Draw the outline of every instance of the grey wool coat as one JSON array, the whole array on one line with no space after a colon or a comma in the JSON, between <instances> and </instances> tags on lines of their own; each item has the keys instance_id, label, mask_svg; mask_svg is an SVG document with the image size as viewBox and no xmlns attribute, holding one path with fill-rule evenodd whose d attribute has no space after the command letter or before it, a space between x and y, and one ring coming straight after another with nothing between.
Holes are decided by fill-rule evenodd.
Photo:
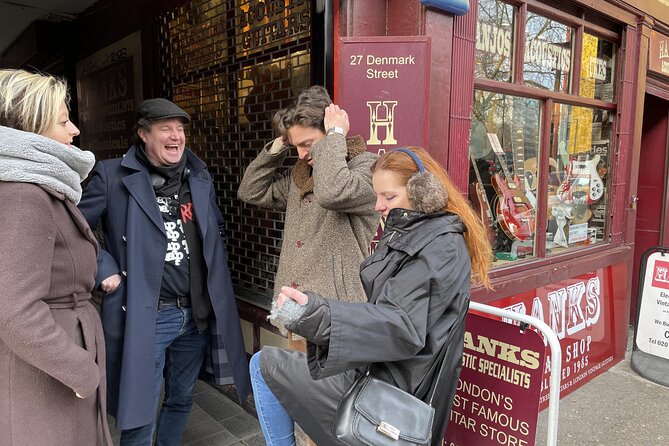
<instances>
[{"instance_id":1,"label":"grey wool coat","mask_svg":"<svg viewBox=\"0 0 669 446\"><path fill-rule=\"evenodd\" d=\"M285 211L285 223L278 269L275 277L274 298L278 295L281 286L290 286L303 290L311 290L345 302L364 301L365 297L358 275L359 265L368 254L369 246L379 223L379 215L374 211L375 195L372 188L370 167L378 156L365 151L366 145L361 137L345 138L341 135L332 133L313 146L311 153L314 163L313 169L301 159L291 168L281 172L281 167L288 153L286 148L278 154L269 154L267 145L247 168L238 191L239 198L248 203L262 207Z\"/></svg>"},{"instance_id":2,"label":"grey wool coat","mask_svg":"<svg viewBox=\"0 0 669 446\"><path fill-rule=\"evenodd\" d=\"M427 401L432 384L436 386L434 402L435 416L431 445L440 445L460 372L463 347L464 321L468 309L470 288L470 259L463 235L464 227L458 216L443 213L425 214L395 208L389 215L383 236L376 251L361 266L360 275L369 300L364 303L346 303L327 299L311 292L304 314L287 329L307 338L307 354L271 347L264 347L260 357L261 371L267 384L299 426L319 445L343 445L330 433L340 399L362 370L370 366L371 374ZM444 366L440 383L433 382L443 356Z\"/></svg>"},{"instance_id":3,"label":"grey wool coat","mask_svg":"<svg viewBox=\"0 0 669 446\"><path fill-rule=\"evenodd\" d=\"M0 182L0 226L2 233L0 240L0 443L4 446L112 445L104 409L106 396L105 381L105 354L101 323L97 312L89 300L95 277L97 244L91 231L76 206L61 193L30 183Z\"/></svg>"}]
</instances>

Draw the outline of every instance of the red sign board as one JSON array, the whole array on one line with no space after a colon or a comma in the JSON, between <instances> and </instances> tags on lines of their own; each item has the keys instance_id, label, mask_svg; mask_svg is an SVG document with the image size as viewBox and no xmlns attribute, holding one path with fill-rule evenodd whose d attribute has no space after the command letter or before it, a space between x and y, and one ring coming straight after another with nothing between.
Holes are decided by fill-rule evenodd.
<instances>
[{"instance_id":1,"label":"red sign board","mask_svg":"<svg viewBox=\"0 0 669 446\"><path fill-rule=\"evenodd\" d=\"M516 326L470 313L467 317L462 369L445 437L445 446L456 446L475 445L479 446L516 445L530 446L534 444L545 357L545 347L542 336L531 330L522 331Z\"/></svg>"},{"instance_id":2,"label":"red sign board","mask_svg":"<svg viewBox=\"0 0 669 446\"><path fill-rule=\"evenodd\" d=\"M653 30L650 33L648 69L652 71L669 77L669 36L660 33Z\"/></svg>"},{"instance_id":3,"label":"red sign board","mask_svg":"<svg viewBox=\"0 0 669 446\"><path fill-rule=\"evenodd\" d=\"M494 301L492 305L536 317L550 326L559 338L562 349L561 396L566 395L610 367L622 357L623 352L617 352L614 343L619 336L626 340L626 327L621 323L616 325L616 321L626 320L615 312L626 311L627 271L624 266L614 265L530 291ZM549 395L550 356L548 356L543 372L543 378L541 388L541 408L547 407Z\"/></svg>"},{"instance_id":4,"label":"red sign board","mask_svg":"<svg viewBox=\"0 0 669 446\"><path fill-rule=\"evenodd\" d=\"M669 262L660 260L656 260L652 265L652 286L658 288L669 289Z\"/></svg>"},{"instance_id":5,"label":"red sign board","mask_svg":"<svg viewBox=\"0 0 669 446\"><path fill-rule=\"evenodd\" d=\"M350 135L362 135L365 139L369 150L376 153L402 146L427 146L430 49L430 41L428 37L408 37L394 36L386 37L340 38L337 86L337 101L348 114L350 122Z\"/></svg>"}]
</instances>

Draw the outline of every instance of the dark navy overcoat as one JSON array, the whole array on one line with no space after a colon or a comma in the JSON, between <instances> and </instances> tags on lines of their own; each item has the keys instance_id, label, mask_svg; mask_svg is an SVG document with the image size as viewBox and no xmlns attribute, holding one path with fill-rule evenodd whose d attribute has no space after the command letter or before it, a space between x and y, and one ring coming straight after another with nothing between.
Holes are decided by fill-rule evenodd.
<instances>
[{"instance_id":1,"label":"dark navy overcoat","mask_svg":"<svg viewBox=\"0 0 669 446\"><path fill-rule=\"evenodd\" d=\"M156 416L153 399L155 358L155 327L167 240L162 219L147 168L136 159L136 147L132 146L123 158L102 161L98 163L84 192L79 207L93 230L101 222L104 235L104 248L98 258L97 284L115 274L122 274L123 280L117 289L103 297L101 314L107 347L108 413L115 416L119 429L129 429L152 423ZM207 284L216 320L210 321L210 346L203 370L205 377L218 384L234 383L241 400L245 399L250 391L250 380L235 296L228 267L222 216L216 202L212 180L203 162L187 149L185 153L190 173L188 177L192 198L195 220L203 244L202 248L208 273Z\"/></svg>"}]
</instances>

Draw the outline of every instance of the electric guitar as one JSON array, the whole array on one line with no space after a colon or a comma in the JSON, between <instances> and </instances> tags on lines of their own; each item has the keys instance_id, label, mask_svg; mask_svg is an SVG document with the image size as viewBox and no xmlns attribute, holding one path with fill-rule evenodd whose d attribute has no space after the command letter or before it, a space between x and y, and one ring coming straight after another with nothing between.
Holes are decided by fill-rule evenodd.
<instances>
[{"instance_id":1,"label":"electric guitar","mask_svg":"<svg viewBox=\"0 0 669 446\"><path fill-rule=\"evenodd\" d=\"M497 172L492 177L492 184L498 196L496 207L496 212L499 225L510 239L524 241L534 238L536 218L534 209L521 187L521 179L517 176L512 176L509 172L503 157L504 153L502 150L496 135L488 133L493 150L496 154L500 162L499 163L504 174L504 178Z\"/></svg>"},{"instance_id":2,"label":"electric guitar","mask_svg":"<svg viewBox=\"0 0 669 446\"><path fill-rule=\"evenodd\" d=\"M597 168L600 158L599 154L591 158L587 155L578 155L576 159L571 159L566 178L558 188L557 193L561 201L569 203L573 202L590 205L595 203L602 198L604 191L604 184L598 172Z\"/></svg>"}]
</instances>

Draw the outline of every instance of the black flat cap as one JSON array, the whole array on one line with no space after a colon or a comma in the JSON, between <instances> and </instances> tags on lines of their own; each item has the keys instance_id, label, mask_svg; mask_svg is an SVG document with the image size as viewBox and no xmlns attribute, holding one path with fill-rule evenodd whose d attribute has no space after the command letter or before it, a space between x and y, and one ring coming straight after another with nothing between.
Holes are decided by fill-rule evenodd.
<instances>
[{"instance_id":1,"label":"black flat cap","mask_svg":"<svg viewBox=\"0 0 669 446\"><path fill-rule=\"evenodd\" d=\"M173 118L180 118L186 123L191 121L190 115L181 108L169 100L161 98L146 99L141 103L137 109L136 114L137 121L144 119L151 121Z\"/></svg>"}]
</instances>

